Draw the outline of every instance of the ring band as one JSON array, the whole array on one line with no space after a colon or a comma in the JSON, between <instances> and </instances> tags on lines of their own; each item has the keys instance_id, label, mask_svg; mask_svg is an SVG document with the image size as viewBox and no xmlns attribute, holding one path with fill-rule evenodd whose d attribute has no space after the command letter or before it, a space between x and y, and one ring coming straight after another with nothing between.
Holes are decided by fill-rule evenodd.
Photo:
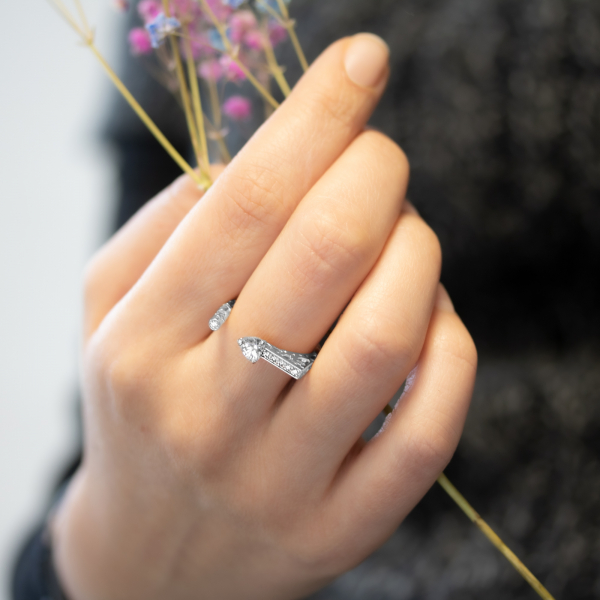
<instances>
[{"instance_id":1,"label":"ring band","mask_svg":"<svg viewBox=\"0 0 600 600\"><path fill-rule=\"evenodd\" d=\"M239 339L238 342L243 354L250 362L255 363L261 358L296 379L302 378L311 368L318 353L305 354L290 352L280 349L257 337L245 337ZM236 300L234 299L222 305L209 321L209 328L215 332L223 325L230 315ZM317 348L320 348L333 328L332 326Z\"/></svg>"},{"instance_id":2,"label":"ring band","mask_svg":"<svg viewBox=\"0 0 600 600\"><path fill-rule=\"evenodd\" d=\"M236 300L234 299L226 303L221 306L209 321L209 328L214 331L218 330L228 318L234 305Z\"/></svg>"},{"instance_id":3,"label":"ring band","mask_svg":"<svg viewBox=\"0 0 600 600\"><path fill-rule=\"evenodd\" d=\"M261 358L283 371L297 380L303 377L312 367L318 353L303 354L285 351L280 349L257 337L244 337L237 340L239 345L245 358L247 358L250 362L255 363Z\"/></svg>"}]
</instances>

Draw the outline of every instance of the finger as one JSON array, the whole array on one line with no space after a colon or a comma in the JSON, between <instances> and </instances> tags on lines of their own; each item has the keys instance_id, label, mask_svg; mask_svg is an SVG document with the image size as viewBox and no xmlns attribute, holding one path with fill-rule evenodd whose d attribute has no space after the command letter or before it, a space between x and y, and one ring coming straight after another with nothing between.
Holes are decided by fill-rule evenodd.
<instances>
[{"instance_id":1,"label":"finger","mask_svg":"<svg viewBox=\"0 0 600 600\"><path fill-rule=\"evenodd\" d=\"M399 524L433 484L454 453L462 431L471 397L476 373L477 353L470 335L454 311L445 290L440 286L436 305L421 357L407 383L407 388L393 413L388 418L381 434L368 443L355 459L343 465L331 498L330 510L334 513L343 511L345 521L354 524L349 535L364 534L373 548L379 545Z\"/></svg>"},{"instance_id":2,"label":"finger","mask_svg":"<svg viewBox=\"0 0 600 600\"><path fill-rule=\"evenodd\" d=\"M406 210L399 218L378 261L353 298L319 355L309 376L294 387L278 412L273 430L279 432L285 456L300 457L304 448L309 450L308 456L296 463L309 472L319 472L332 477L358 439L402 385L421 353L435 301L441 266L441 249L436 235L413 210Z\"/></svg>"},{"instance_id":3,"label":"finger","mask_svg":"<svg viewBox=\"0 0 600 600\"><path fill-rule=\"evenodd\" d=\"M86 310L84 326L84 337L89 337L112 308L132 287L155 257L178 225L203 195L194 181L187 175L182 175L164 190L142 207L95 255L87 266L85 280L85 302ZM215 181L225 167L221 165L212 165L210 171Z\"/></svg>"},{"instance_id":4,"label":"finger","mask_svg":"<svg viewBox=\"0 0 600 600\"><path fill-rule=\"evenodd\" d=\"M390 139L376 132L365 132L357 138L306 196L243 290L229 319L223 328L203 346L203 352L223 355L221 370L238 376L248 389L253 390L250 404L257 409L259 404L271 405L280 390L287 382L287 376L262 360L254 366L245 360L234 341L239 337L257 336L282 349L303 353L311 351L343 309L375 263L398 217L408 182L408 165L405 155Z\"/></svg>"},{"instance_id":5,"label":"finger","mask_svg":"<svg viewBox=\"0 0 600 600\"><path fill-rule=\"evenodd\" d=\"M150 277L140 282L138 298L142 306L136 313L169 314L168 326L182 345L194 344L208 334L207 320L222 303L237 296L299 202L363 128L382 92L387 78L388 48L375 36L363 34L336 42L320 56L283 104L253 137L207 194L203 202L194 209L154 266Z\"/></svg>"}]
</instances>

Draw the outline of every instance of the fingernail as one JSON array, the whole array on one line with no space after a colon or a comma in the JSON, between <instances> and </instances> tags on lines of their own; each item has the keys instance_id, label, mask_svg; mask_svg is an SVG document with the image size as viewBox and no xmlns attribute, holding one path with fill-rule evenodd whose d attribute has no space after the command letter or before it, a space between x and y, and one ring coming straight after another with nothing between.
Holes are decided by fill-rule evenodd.
<instances>
[{"instance_id":1,"label":"fingernail","mask_svg":"<svg viewBox=\"0 0 600 600\"><path fill-rule=\"evenodd\" d=\"M362 87L375 87L381 80L386 72L389 56L389 49L386 43L379 37L373 34L362 33L354 36L346 52L344 62L346 71L349 78L356 84Z\"/></svg>"},{"instance_id":2,"label":"fingernail","mask_svg":"<svg viewBox=\"0 0 600 600\"><path fill-rule=\"evenodd\" d=\"M454 306L444 286L440 283L438 285L436 301L436 307L437 309L449 312L455 312Z\"/></svg>"}]
</instances>

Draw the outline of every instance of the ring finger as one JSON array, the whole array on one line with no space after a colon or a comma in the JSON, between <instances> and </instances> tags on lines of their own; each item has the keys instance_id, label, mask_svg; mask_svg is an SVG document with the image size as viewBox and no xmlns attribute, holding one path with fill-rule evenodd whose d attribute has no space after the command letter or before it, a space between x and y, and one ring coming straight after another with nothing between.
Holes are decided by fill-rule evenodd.
<instances>
[{"instance_id":1,"label":"ring finger","mask_svg":"<svg viewBox=\"0 0 600 600\"><path fill-rule=\"evenodd\" d=\"M320 472L326 475L323 480L330 480L366 428L400 388L417 361L426 336L436 296L441 266L441 253L437 237L412 208L407 206L397 223L379 260L352 300L320 354L311 373L311 378L294 387L276 417L279 425L272 428L281 439L277 442L286 447L285 460L294 455L302 468L314 474ZM310 455L303 461L298 459L307 448Z\"/></svg>"},{"instance_id":2,"label":"ring finger","mask_svg":"<svg viewBox=\"0 0 600 600\"><path fill-rule=\"evenodd\" d=\"M404 154L392 141L375 131L367 131L359 136L307 195L242 291L230 318L217 335L211 337L201 350L211 356L219 356L220 369L226 368L229 376L223 379L251 390L256 402L271 403L289 378L264 362L252 365L245 360L234 341L240 336L255 336L264 339L275 346L293 352L311 351L343 309L376 262L400 212L408 180L408 165Z\"/></svg>"}]
</instances>

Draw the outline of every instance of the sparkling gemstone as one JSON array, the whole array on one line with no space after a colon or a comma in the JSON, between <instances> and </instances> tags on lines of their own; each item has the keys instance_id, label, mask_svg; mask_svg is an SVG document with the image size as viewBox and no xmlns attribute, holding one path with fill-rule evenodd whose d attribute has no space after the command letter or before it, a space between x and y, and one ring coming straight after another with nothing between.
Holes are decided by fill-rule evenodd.
<instances>
[{"instance_id":1,"label":"sparkling gemstone","mask_svg":"<svg viewBox=\"0 0 600 600\"><path fill-rule=\"evenodd\" d=\"M245 358L249 359L252 363L256 363L260 358L262 354L264 343L260 338L252 337L244 337L237 341L240 347Z\"/></svg>"}]
</instances>

